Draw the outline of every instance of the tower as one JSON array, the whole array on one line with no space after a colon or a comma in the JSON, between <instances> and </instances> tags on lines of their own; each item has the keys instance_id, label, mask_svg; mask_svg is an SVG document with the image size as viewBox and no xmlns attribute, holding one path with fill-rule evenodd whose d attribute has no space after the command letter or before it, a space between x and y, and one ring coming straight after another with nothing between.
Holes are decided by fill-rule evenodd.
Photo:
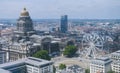
<instances>
[{"instance_id":1,"label":"tower","mask_svg":"<svg viewBox=\"0 0 120 73\"><path fill-rule=\"evenodd\" d=\"M61 31L62 33L66 33L68 30L68 16L66 15L62 16L61 17Z\"/></svg>"}]
</instances>

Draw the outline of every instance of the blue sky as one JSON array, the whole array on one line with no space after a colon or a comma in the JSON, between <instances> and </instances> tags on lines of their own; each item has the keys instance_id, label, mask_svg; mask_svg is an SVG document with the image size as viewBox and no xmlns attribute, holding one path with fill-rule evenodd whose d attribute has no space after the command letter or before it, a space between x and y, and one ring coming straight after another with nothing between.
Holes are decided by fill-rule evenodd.
<instances>
[{"instance_id":1,"label":"blue sky","mask_svg":"<svg viewBox=\"0 0 120 73\"><path fill-rule=\"evenodd\" d=\"M59 19L61 15L67 14L70 17L68 18L73 18L78 19L76 18L83 19L120 19L120 0L0 0L0 18L18 18L22 9L25 7L26 7L29 12L31 17L34 19L50 19L57 18Z\"/></svg>"}]
</instances>

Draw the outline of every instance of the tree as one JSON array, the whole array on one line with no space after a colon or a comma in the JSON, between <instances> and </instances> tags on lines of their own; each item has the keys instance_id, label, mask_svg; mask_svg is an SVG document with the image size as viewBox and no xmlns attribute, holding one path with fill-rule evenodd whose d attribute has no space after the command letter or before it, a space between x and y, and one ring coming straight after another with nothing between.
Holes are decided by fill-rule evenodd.
<instances>
[{"instance_id":1,"label":"tree","mask_svg":"<svg viewBox=\"0 0 120 73\"><path fill-rule=\"evenodd\" d=\"M60 64L59 66L59 70L60 69L62 70L66 68L66 65L64 64Z\"/></svg>"},{"instance_id":2,"label":"tree","mask_svg":"<svg viewBox=\"0 0 120 73\"><path fill-rule=\"evenodd\" d=\"M106 73L115 73L115 72L111 70Z\"/></svg>"},{"instance_id":3,"label":"tree","mask_svg":"<svg viewBox=\"0 0 120 73\"><path fill-rule=\"evenodd\" d=\"M85 69L85 73L90 73L90 69Z\"/></svg>"},{"instance_id":4,"label":"tree","mask_svg":"<svg viewBox=\"0 0 120 73\"><path fill-rule=\"evenodd\" d=\"M77 50L76 46L70 45L68 46L66 46L64 51L63 54L68 57L72 57L76 52Z\"/></svg>"},{"instance_id":5,"label":"tree","mask_svg":"<svg viewBox=\"0 0 120 73\"><path fill-rule=\"evenodd\" d=\"M32 56L34 57L43 59L48 60L50 60L51 59L47 51L45 50L41 50L37 52Z\"/></svg>"}]
</instances>

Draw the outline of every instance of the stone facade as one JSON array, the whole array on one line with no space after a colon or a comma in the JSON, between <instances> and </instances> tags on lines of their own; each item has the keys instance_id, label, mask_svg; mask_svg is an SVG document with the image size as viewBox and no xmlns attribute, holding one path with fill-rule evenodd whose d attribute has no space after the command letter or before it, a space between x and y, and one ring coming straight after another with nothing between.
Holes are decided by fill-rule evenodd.
<instances>
[{"instance_id":1,"label":"stone facade","mask_svg":"<svg viewBox=\"0 0 120 73\"><path fill-rule=\"evenodd\" d=\"M29 57L31 56L38 51L42 49L45 50L47 50L50 55L52 53L57 54L55 53L60 51L59 44L61 40L58 38L56 38L52 36L41 36L37 34L33 27L33 23L32 20L29 15L29 12L24 8L20 15L19 19L17 21L17 28L14 32L11 40L8 44L8 48L3 49L1 50L5 50L8 54L8 59L9 57L8 61L15 61L19 59Z\"/></svg>"},{"instance_id":2,"label":"stone facade","mask_svg":"<svg viewBox=\"0 0 120 73\"><path fill-rule=\"evenodd\" d=\"M29 15L29 12L25 10L27 9L25 8L24 8L20 15L19 19L17 21L17 28L16 32L15 30L12 38L12 42L10 43L9 44L9 50L8 48L9 52L8 50L9 54L9 61L14 61L22 58L26 58L27 57L32 56L32 53L33 55L36 51L40 50L40 44L39 42L36 46L35 43L36 42L31 41L31 36L34 34L36 34L33 28L33 24L32 20Z\"/></svg>"}]
</instances>

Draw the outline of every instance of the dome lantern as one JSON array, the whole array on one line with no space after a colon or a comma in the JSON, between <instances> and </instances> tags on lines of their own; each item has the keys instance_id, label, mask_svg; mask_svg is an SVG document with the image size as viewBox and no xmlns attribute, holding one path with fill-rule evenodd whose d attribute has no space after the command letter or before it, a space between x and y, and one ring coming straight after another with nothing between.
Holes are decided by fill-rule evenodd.
<instances>
[{"instance_id":1,"label":"dome lantern","mask_svg":"<svg viewBox=\"0 0 120 73\"><path fill-rule=\"evenodd\" d=\"M25 9L27 8L23 8L23 9L20 15L23 16L29 16L29 12Z\"/></svg>"}]
</instances>

